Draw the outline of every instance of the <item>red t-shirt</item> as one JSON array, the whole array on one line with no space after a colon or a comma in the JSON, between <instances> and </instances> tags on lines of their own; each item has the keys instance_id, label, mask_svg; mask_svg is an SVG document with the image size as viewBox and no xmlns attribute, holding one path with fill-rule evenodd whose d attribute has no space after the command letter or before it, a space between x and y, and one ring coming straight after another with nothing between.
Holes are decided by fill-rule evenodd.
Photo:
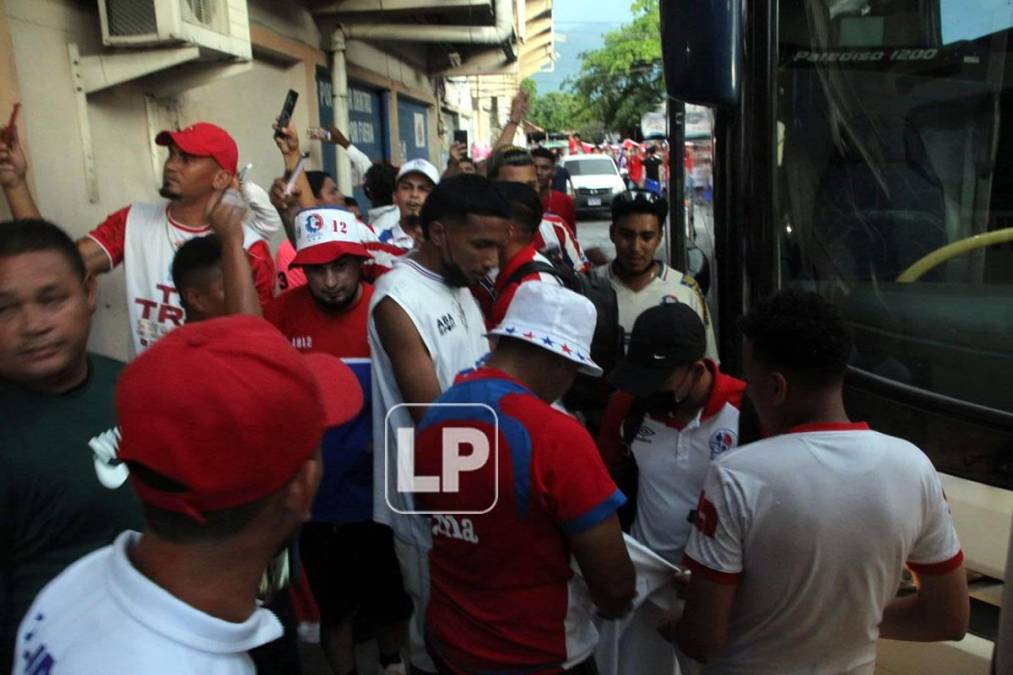
<instances>
[{"instance_id":1,"label":"red t-shirt","mask_svg":"<svg viewBox=\"0 0 1013 675\"><path fill-rule=\"evenodd\" d=\"M264 318L278 328L291 342L296 349L305 352L324 352L340 358L368 358L370 354L367 338L368 307L373 291L373 285L363 283L360 297L352 307L341 313L328 312L320 308L314 300L307 285L301 286L283 293L265 307Z\"/></svg>"},{"instance_id":2,"label":"red t-shirt","mask_svg":"<svg viewBox=\"0 0 1013 675\"><path fill-rule=\"evenodd\" d=\"M444 428L466 426L480 431L488 440L492 460L476 470L461 472L457 492L416 493L416 504L422 509L443 514L467 510L497 493L495 505L486 513L434 516L430 565L431 595L427 612L428 637L435 651L456 673L499 672L559 673L563 665L590 656L597 639L591 620L594 609L575 599L569 588L573 575L567 536L579 534L611 517L626 499L610 478L587 431L575 420L538 399L524 385L498 370L483 368L463 376L436 401L445 404L472 404L475 414L459 407L434 408L418 426L414 455L417 476L441 476ZM496 413L497 425L491 423L490 407Z\"/></svg>"},{"instance_id":3,"label":"red t-shirt","mask_svg":"<svg viewBox=\"0 0 1013 675\"><path fill-rule=\"evenodd\" d=\"M338 427L329 429L320 443L324 470L312 508L312 519L318 522L341 523L369 521L372 515L373 458L370 449L372 434L371 360L367 336L368 309L374 288L364 282L359 299L345 311L338 313L325 311L318 306L306 285L287 291L270 303L265 310L265 316L299 351L326 353L341 359L355 373L363 393L363 408L354 419Z\"/></svg>"},{"instance_id":4,"label":"red t-shirt","mask_svg":"<svg viewBox=\"0 0 1013 675\"><path fill-rule=\"evenodd\" d=\"M635 155L628 160L628 174L631 181L638 183L643 178L644 170L642 159L637 155Z\"/></svg>"},{"instance_id":5,"label":"red t-shirt","mask_svg":"<svg viewBox=\"0 0 1013 675\"><path fill-rule=\"evenodd\" d=\"M297 288L306 284L305 272L299 267L290 268L289 266L296 256L295 248L288 239L284 239L278 247L276 257L277 281L277 289L279 295L288 290Z\"/></svg>"},{"instance_id":6,"label":"red t-shirt","mask_svg":"<svg viewBox=\"0 0 1013 675\"><path fill-rule=\"evenodd\" d=\"M542 200L543 204L543 209L547 212L558 216L566 222L575 233L577 228L575 207L572 198L562 192L551 190L548 197Z\"/></svg>"}]
</instances>

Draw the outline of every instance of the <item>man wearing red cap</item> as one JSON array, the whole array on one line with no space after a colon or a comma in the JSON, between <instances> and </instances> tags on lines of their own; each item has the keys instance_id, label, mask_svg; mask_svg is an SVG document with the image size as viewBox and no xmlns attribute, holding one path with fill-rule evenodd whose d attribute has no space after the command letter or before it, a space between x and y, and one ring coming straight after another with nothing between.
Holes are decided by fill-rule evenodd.
<instances>
[{"instance_id":1,"label":"man wearing red cap","mask_svg":"<svg viewBox=\"0 0 1013 675\"><path fill-rule=\"evenodd\" d=\"M130 356L135 356L165 334L183 323L184 313L170 274L171 261L179 247L189 239L212 233L207 221L208 213L229 186L237 172L238 150L235 142L226 131L210 123L199 122L177 132L163 131L155 139L157 144L168 148L169 153L164 165L160 195L169 200L168 204L132 204L111 215L78 244L89 274L107 273L121 263L125 265L128 311L131 335ZM0 163L0 178L15 218L38 218L38 211L28 192L24 177L28 167L16 140L13 146L2 148L7 160ZM246 228L244 243L262 303L266 303L272 296L274 283L273 262L265 237L272 233Z\"/></svg>"},{"instance_id":2,"label":"man wearing red cap","mask_svg":"<svg viewBox=\"0 0 1013 675\"><path fill-rule=\"evenodd\" d=\"M404 591L390 527L373 522L373 483L371 381L371 363L367 332L368 311L374 287L362 281L362 263L369 255L361 239L361 226L349 211L327 207L303 210L292 218L297 252L291 265L304 270L308 284L287 291L267 306L264 316L286 336L295 348L304 353L325 353L342 359L353 370L366 394L366 405L354 420L326 434L322 448L324 467L323 481L313 506L312 521L303 528L300 538L302 557L313 594L321 611L321 644L336 675L344 675L356 670L353 619L366 620L379 629L380 662L393 673L400 664L400 636L413 608Z\"/></svg>"},{"instance_id":3,"label":"man wearing red cap","mask_svg":"<svg viewBox=\"0 0 1013 675\"><path fill-rule=\"evenodd\" d=\"M172 333L137 359L121 374L115 398L122 436L118 458L130 468L130 485L144 504L145 532L124 531L113 544L77 560L39 594L19 628L15 672L110 673L251 675L256 671L247 651L281 636L281 625L271 613L257 606L257 590L268 563L308 516L321 472L319 448L324 429L350 421L361 409L362 395L354 374L335 358L321 354L301 355L268 323L256 317L234 316L190 324ZM269 410L272 414L250 415L251 410Z\"/></svg>"}]
</instances>

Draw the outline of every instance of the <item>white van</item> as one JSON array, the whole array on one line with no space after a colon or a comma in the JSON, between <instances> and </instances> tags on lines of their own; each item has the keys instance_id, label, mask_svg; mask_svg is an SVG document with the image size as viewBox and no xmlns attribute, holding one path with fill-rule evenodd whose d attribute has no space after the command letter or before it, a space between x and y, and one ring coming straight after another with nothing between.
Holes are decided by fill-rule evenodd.
<instances>
[{"instance_id":1,"label":"white van","mask_svg":"<svg viewBox=\"0 0 1013 675\"><path fill-rule=\"evenodd\" d=\"M599 210L610 210L613 197L626 190L626 186L614 161L610 156L599 154L585 154L581 155L570 155L563 158L563 165L570 173L574 189L574 205L578 214Z\"/></svg>"}]
</instances>

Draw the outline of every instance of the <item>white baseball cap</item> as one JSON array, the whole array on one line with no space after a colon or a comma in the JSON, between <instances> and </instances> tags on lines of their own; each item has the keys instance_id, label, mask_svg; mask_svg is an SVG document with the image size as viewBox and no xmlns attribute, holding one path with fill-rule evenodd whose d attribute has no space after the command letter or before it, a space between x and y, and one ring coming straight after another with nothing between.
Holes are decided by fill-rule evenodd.
<instances>
[{"instance_id":1,"label":"white baseball cap","mask_svg":"<svg viewBox=\"0 0 1013 675\"><path fill-rule=\"evenodd\" d=\"M603 369L591 359L590 351L598 314L593 303L581 295L554 283L531 281L518 286L501 324L492 330L489 335L502 335L529 342L579 364L581 373L597 377L603 374Z\"/></svg>"},{"instance_id":2,"label":"white baseball cap","mask_svg":"<svg viewBox=\"0 0 1013 675\"><path fill-rule=\"evenodd\" d=\"M425 176L432 182L434 186L438 184L440 180L440 174L434 165L424 159L413 159L404 163L401 167L396 177L396 181L409 174L414 173L419 173Z\"/></svg>"},{"instance_id":3,"label":"white baseball cap","mask_svg":"<svg viewBox=\"0 0 1013 675\"><path fill-rule=\"evenodd\" d=\"M361 227L352 213L346 210L332 207L304 209L294 216L295 243L297 252L289 267L307 265L326 264L346 254L368 259L369 254L362 242Z\"/></svg>"}]
</instances>

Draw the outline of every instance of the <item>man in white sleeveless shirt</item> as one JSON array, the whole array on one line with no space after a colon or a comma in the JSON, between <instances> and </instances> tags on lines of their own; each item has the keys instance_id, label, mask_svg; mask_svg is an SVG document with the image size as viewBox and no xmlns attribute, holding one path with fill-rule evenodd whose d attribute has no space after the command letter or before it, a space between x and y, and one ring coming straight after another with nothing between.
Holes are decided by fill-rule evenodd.
<instances>
[{"instance_id":1,"label":"man in white sleeveless shirt","mask_svg":"<svg viewBox=\"0 0 1013 675\"><path fill-rule=\"evenodd\" d=\"M489 352L483 315L468 288L497 265L499 250L506 243L509 208L492 184L482 176L463 174L445 179L431 192L420 214L424 237L413 254L401 260L377 282L370 308L368 335L373 361L374 519L392 527L406 588L415 605L411 626L411 662L414 669L429 672L437 671L424 646L424 625L429 581L428 556L432 536L425 516L407 514L414 509L409 495L398 492L395 472L397 452L393 429L408 427L421 420L426 408L393 408L401 404L429 404L452 385L457 373L471 368Z\"/></svg>"}]
</instances>

